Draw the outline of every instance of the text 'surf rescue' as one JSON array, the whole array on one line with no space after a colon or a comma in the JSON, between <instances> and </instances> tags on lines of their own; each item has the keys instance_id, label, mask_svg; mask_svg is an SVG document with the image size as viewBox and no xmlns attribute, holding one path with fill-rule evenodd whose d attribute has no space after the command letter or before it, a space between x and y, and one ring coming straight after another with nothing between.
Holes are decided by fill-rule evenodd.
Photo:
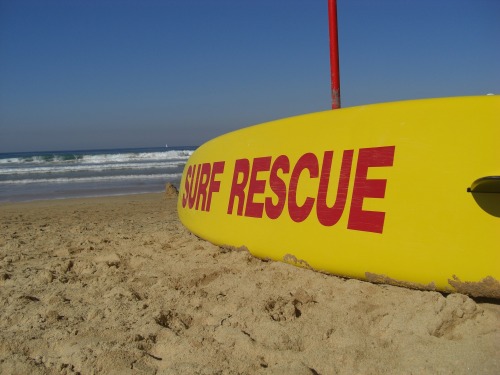
<instances>
[{"instance_id":1,"label":"text 'surf rescue'","mask_svg":"<svg viewBox=\"0 0 500 375\"><path fill-rule=\"evenodd\" d=\"M314 214L321 225L334 226L340 219L345 209L350 185L350 178L355 150L343 150L340 172L332 174L338 176L338 180L331 185L334 151L324 151L321 161L315 153L304 153L293 165L287 155L258 157L251 159L244 158L235 160L233 176L227 202L227 214L256 218L278 219L285 213L295 222L299 223L307 219L315 209ZM375 167L392 167L395 153L395 146L363 148L358 150L347 228L353 230L382 233L385 219L385 212L363 210L363 199L368 198L385 198L387 179L367 179L368 169ZM195 210L210 211L213 194L221 191L221 176L224 172L226 161L190 165L186 172L182 196L182 207ZM318 188L313 195L297 201L297 190L301 184L311 184L313 179ZM335 202L330 206L326 203L330 185L337 186Z\"/></svg>"}]
</instances>

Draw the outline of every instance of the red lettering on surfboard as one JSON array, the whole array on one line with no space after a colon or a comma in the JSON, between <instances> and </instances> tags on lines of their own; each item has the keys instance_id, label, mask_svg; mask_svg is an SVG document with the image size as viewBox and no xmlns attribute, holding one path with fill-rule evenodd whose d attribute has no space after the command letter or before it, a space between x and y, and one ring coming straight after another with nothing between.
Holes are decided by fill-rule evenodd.
<instances>
[{"instance_id":1,"label":"red lettering on surfboard","mask_svg":"<svg viewBox=\"0 0 500 375\"><path fill-rule=\"evenodd\" d=\"M205 211L210 211L211 206L212 194L220 191L220 182L217 178L217 175L223 173L225 162L223 161L212 163L207 163L191 165L187 168L184 184L182 199L181 203L183 208L186 208Z\"/></svg>"},{"instance_id":2,"label":"red lettering on surfboard","mask_svg":"<svg viewBox=\"0 0 500 375\"><path fill-rule=\"evenodd\" d=\"M216 193L220 191L220 181L216 180L216 176L223 173L225 164L225 162L221 161L219 162L215 162L213 165L209 185L207 201L204 208L205 211L210 211L211 206L211 202L213 193Z\"/></svg>"},{"instance_id":3,"label":"red lettering on surfboard","mask_svg":"<svg viewBox=\"0 0 500 375\"><path fill-rule=\"evenodd\" d=\"M249 184L247 201L245 211L245 216L252 217L261 218L263 214L264 205L263 203L255 202L254 199L255 194L261 194L265 192L266 183L266 179L258 179L258 173L261 172L269 171L271 164L271 156L267 157L254 158L252 166L252 170Z\"/></svg>"},{"instance_id":4,"label":"red lettering on surfboard","mask_svg":"<svg viewBox=\"0 0 500 375\"><path fill-rule=\"evenodd\" d=\"M201 171L198 186L196 201L196 210L200 209L199 208L200 202L202 202L202 210L204 210L204 206L206 202L207 189L209 182L211 167L210 163L204 163L201 167Z\"/></svg>"},{"instance_id":5,"label":"red lettering on surfboard","mask_svg":"<svg viewBox=\"0 0 500 375\"><path fill-rule=\"evenodd\" d=\"M358 159L348 223L347 229L379 233L382 233L385 219L385 212L371 211L364 211L362 208L364 198L385 198L386 185L387 181L384 179L367 179L368 169L372 167L388 167L393 165L395 146L388 147L368 148L360 149Z\"/></svg>"},{"instance_id":6,"label":"red lettering on surfboard","mask_svg":"<svg viewBox=\"0 0 500 375\"><path fill-rule=\"evenodd\" d=\"M265 207L266 215L271 219L277 219L281 214L284 208L286 202L287 190L286 182L277 175L280 170L284 174L288 174L290 170L290 163L288 157L285 155L280 155L275 161L272 165L269 180L269 184L271 189L276 196L278 200L275 205L272 197L265 197Z\"/></svg>"},{"instance_id":7,"label":"red lettering on surfboard","mask_svg":"<svg viewBox=\"0 0 500 375\"><path fill-rule=\"evenodd\" d=\"M193 167L194 166L190 165L187 170L186 173L185 182L182 199L182 207L185 208L187 204L191 186L191 182Z\"/></svg>"},{"instance_id":8,"label":"red lettering on surfboard","mask_svg":"<svg viewBox=\"0 0 500 375\"><path fill-rule=\"evenodd\" d=\"M316 209L318 219L321 224L327 226L333 226L339 221L343 213L346 203L349 183L354 150L345 150L343 153L342 164L340 172L335 203L332 207L328 207L327 200L328 189L330 184L331 166L334 153L333 151L326 151L324 155L320 181L319 185Z\"/></svg>"},{"instance_id":9,"label":"red lettering on surfboard","mask_svg":"<svg viewBox=\"0 0 500 375\"><path fill-rule=\"evenodd\" d=\"M194 207L197 195L198 190L199 180L201 169L201 164L197 165L195 165L193 169L192 180L191 188L188 194L188 205L191 210ZM196 180L195 177L195 172L196 174Z\"/></svg>"},{"instance_id":10,"label":"red lettering on surfboard","mask_svg":"<svg viewBox=\"0 0 500 375\"><path fill-rule=\"evenodd\" d=\"M298 205L296 196L300 175L306 168L309 172L309 178L317 178L319 174L318 158L312 153L306 153L299 158L292 172L289 189L288 200L288 208L291 219L296 222L302 222L308 217L313 207L315 199L312 197L307 197L302 205Z\"/></svg>"},{"instance_id":11,"label":"red lettering on surfboard","mask_svg":"<svg viewBox=\"0 0 500 375\"><path fill-rule=\"evenodd\" d=\"M298 223L308 219L314 207L317 219L323 226L332 226L338 223L345 210L350 182L354 150L344 150L342 157L342 161L338 177L337 191L333 205L329 206L327 202L328 191L332 180L332 163L335 151L325 151L321 165L315 153L304 153L292 167L287 155L280 155L273 162L271 156L260 157L252 159L237 159L235 164L228 204L227 214L232 215L236 204L236 215L257 218L267 217L274 220L281 216L286 206L290 218ZM363 200L367 198L384 198L387 180L383 179L367 179L368 169L374 167L392 167L396 146L364 148L359 150L353 186L353 191L347 229L378 233L382 233L385 219L385 212L362 210ZM317 193L304 197L300 203L296 193L302 184L311 188L311 180L317 180ZM195 171L188 171L186 176L194 176ZM268 185L273 194L265 194ZM290 173L289 179L283 178ZM198 183L202 188L204 183ZM260 200L258 195L264 195Z\"/></svg>"},{"instance_id":12,"label":"red lettering on surfboard","mask_svg":"<svg viewBox=\"0 0 500 375\"><path fill-rule=\"evenodd\" d=\"M248 159L238 159L235 163L231 190L229 198L229 203L227 213L231 215L233 211L234 201L237 196L238 200L238 204L237 215L242 216L243 214L243 209L245 201L245 188L247 184L249 177L250 167L250 163ZM242 177L240 182L240 176Z\"/></svg>"}]
</instances>

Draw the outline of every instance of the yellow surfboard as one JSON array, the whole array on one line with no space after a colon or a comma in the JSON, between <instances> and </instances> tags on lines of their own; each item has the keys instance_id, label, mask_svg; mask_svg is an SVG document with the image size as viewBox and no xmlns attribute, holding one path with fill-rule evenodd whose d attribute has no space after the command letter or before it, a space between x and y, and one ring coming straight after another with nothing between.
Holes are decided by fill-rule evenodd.
<instances>
[{"instance_id":1,"label":"yellow surfboard","mask_svg":"<svg viewBox=\"0 0 500 375\"><path fill-rule=\"evenodd\" d=\"M216 138L199 147L187 161L181 182L178 209L181 222L196 235L217 245L247 248L254 256L286 262L340 276L421 289L464 293L474 296L500 298L500 123L500 96L485 96L419 100L369 105L297 116L246 128Z\"/></svg>"}]
</instances>

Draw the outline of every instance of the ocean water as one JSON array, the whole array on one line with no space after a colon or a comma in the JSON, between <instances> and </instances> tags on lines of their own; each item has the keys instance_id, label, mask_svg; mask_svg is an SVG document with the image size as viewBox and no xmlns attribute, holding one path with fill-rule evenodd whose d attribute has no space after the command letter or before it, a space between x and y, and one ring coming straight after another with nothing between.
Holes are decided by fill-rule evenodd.
<instances>
[{"instance_id":1,"label":"ocean water","mask_svg":"<svg viewBox=\"0 0 500 375\"><path fill-rule=\"evenodd\" d=\"M164 147L162 148L126 149L15 153L0 153L0 202L17 201L29 201L33 200L116 195L157 192L163 191L167 182L179 187L184 166L196 147Z\"/></svg>"}]
</instances>

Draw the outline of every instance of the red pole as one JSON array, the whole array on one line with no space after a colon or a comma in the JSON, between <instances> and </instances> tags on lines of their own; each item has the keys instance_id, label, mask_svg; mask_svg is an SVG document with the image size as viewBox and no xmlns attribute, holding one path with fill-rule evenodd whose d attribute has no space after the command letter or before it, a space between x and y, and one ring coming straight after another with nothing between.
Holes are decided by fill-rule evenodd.
<instances>
[{"instance_id":1,"label":"red pole","mask_svg":"<svg viewBox=\"0 0 500 375\"><path fill-rule=\"evenodd\" d=\"M331 89L332 105L332 109L340 109L340 88L339 65L338 40L337 13L336 0L329 0L328 3L329 27L330 45L330 56L331 78Z\"/></svg>"}]
</instances>

